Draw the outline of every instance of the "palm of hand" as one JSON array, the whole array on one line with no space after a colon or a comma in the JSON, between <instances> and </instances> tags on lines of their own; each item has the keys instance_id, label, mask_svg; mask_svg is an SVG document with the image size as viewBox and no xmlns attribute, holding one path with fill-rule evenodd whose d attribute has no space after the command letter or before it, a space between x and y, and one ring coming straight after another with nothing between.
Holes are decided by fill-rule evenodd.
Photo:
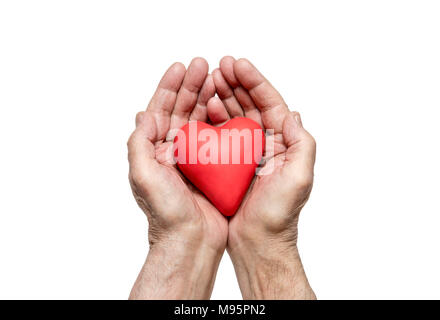
<instances>
[{"instance_id":1,"label":"palm of hand","mask_svg":"<svg viewBox=\"0 0 440 320\"><path fill-rule=\"evenodd\" d=\"M171 190L168 206L175 208L171 211L175 217L179 217L184 213L188 213L190 216L191 223L202 223L202 228L206 228L206 234L210 235L207 240L213 248L221 247L226 242L228 231L228 224L226 219L220 213L199 190L194 187L181 173L174 164L166 160L161 160L167 158L167 154L169 155L173 145L172 142L159 143L156 147L156 158L161 166L161 168L158 172L164 184L164 189ZM194 230L194 232L199 232L199 230Z\"/></svg>"}]
</instances>

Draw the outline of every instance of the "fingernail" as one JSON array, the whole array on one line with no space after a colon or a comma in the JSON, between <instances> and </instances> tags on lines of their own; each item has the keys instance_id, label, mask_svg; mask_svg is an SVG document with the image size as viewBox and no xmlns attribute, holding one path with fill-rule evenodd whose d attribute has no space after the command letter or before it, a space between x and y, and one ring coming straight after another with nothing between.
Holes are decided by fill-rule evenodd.
<instances>
[{"instance_id":1,"label":"fingernail","mask_svg":"<svg viewBox=\"0 0 440 320\"><path fill-rule=\"evenodd\" d=\"M301 119L300 114L296 112L294 116L294 118L297 124L302 127L302 123Z\"/></svg>"}]
</instances>

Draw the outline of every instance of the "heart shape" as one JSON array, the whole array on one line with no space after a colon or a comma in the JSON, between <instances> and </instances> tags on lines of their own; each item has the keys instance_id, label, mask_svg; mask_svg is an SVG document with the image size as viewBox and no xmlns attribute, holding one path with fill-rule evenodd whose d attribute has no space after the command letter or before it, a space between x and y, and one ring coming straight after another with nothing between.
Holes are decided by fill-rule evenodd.
<instances>
[{"instance_id":1,"label":"heart shape","mask_svg":"<svg viewBox=\"0 0 440 320\"><path fill-rule=\"evenodd\" d=\"M233 216L240 205L255 174L256 169L262 158L265 146L265 139L264 132L260 125L254 121L246 118L237 117L227 122L222 126L214 127L206 123L198 121L191 121L179 130L174 140L174 155L179 169L211 202L224 216Z\"/></svg>"}]
</instances>

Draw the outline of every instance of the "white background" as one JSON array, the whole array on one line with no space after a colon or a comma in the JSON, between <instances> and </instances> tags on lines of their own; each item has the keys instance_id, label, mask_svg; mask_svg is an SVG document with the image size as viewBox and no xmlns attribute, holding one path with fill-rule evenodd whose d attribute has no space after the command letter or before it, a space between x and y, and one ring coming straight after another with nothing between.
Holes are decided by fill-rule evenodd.
<instances>
[{"instance_id":1,"label":"white background","mask_svg":"<svg viewBox=\"0 0 440 320\"><path fill-rule=\"evenodd\" d=\"M163 72L174 60L187 64L195 56L206 57L213 71L223 55L249 58L280 91L291 108L301 112L304 125L315 137L318 143L315 184L310 201L301 214L299 247L308 277L319 298L440 298L440 153L439 149L440 87L440 6L439 1L218 1L14 1L0 1L0 298L99 298L126 299L147 253L147 221L132 197L127 178L126 141L134 126L135 113L145 108ZM225 254L221 264L213 294L214 299L241 299L230 258Z\"/></svg>"}]
</instances>

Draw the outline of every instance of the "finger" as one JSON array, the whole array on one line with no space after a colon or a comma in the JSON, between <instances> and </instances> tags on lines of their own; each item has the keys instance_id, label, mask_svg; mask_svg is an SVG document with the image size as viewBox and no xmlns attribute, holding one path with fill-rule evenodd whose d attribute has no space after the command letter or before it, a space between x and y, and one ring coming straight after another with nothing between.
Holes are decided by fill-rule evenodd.
<instances>
[{"instance_id":1,"label":"finger","mask_svg":"<svg viewBox=\"0 0 440 320\"><path fill-rule=\"evenodd\" d=\"M264 129L264 125L263 125L261 112L259 110L255 105L252 99L247 90L240 86L234 89L235 98L238 100L244 111L244 116L255 121L256 122Z\"/></svg>"},{"instance_id":2,"label":"finger","mask_svg":"<svg viewBox=\"0 0 440 320\"><path fill-rule=\"evenodd\" d=\"M247 89L253 101L261 113L263 125L266 128L274 129L275 133L281 133L283 129L282 125L285 117L289 112L288 108L281 96L278 92L260 72L246 59L239 59L234 64L234 73L237 79L243 87Z\"/></svg>"},{"instance_id":3,"label":"finger","mask_svg":"<svg viewBox=\"0 0 440 320\"><path fill-rule=\"evenodd\" d=\"M225 79L228 83L231 88L236 88L240 86L239 82L235 76L233 66L236 60L233 57L229 56L224 56L220 61L220 69Z\"/></svg>"},{"instance_id":4,"label":"finger","mask_svg":"<svg viewBox=\"0 0 440 320\"><path fill-rule=\"evenodd\" d=\"M170 130L179 129L188 122L189 116L197 101L199 92L208 74L208 63L202 58L194 58L190 64L186 73L181 87L178 93L173 111L171 115ZM167 140L175 138L173 137L167 137Z\"/></svg>"},{"instance_id":5,"label":"finger","mask_svg":"<svg viewBox=\"0 0 440 320\"><path fill-rule=\"evenodd\" d=\"M310 184L313 179L313 170L315 161L316 149L316 143L314 139L303 127L300 115L298 112L290 112L286 117L283 124L283 136L287 147L286 156L286 163L285 168L299 180L305 185Z\"/></svg>"},{"instance_id":6,"label":"finger","mask_svg":"<svg viewBox=\"0 0 440 320\"><path fill-rule=\"evenodd\" d=\"M230 119L229 113L227 111L223 103L218 97L214 96L208 101L207 105L207 109L208 117L214 126L222 124Z\"/></svg>"},{"instance_id":7,"label":"finger","mask_svg":"<svg viewBox=\"0 0 440 320\"><path fill-rule=\"evenodd\" d=\"M225 79L229 85L233 90L234 95L238 102L241 106L244 112L244 116L253 120L260 124L263 127L260 113L249 94L247 90L242 87L236 78L234 72L234 64L236 60L232 56L227 56L222 58L220 62L220 69Z\"/></svg>"},{"instance_id":8,"label":"finger","mask_svg":"<svg viewBox=\"0 0 440 320\"><path fill-rule=\"evenodd\" d=\"M176 101L178 91L184 78L186 70L183 64L179 63L174 63L165 73L160 82L147 108L147 112L152 113L156 122L158 138L160 140L164 139L169 129L170 123L170 117Z\"/></svg>"},{"instance_id":9,"label":"finger","mask_svg":"<svg viewBox=\"0 0 440 320\"><path fill-rule=\"evenodd\" d=\"M224 78L220 69L215 69L212 73L217 93L220 98L225 106L231 118L232 117L241 117L245 115L241 106L235 97L232 89Z\"/></svg>"},{"instance_id":10,"label":"finger","mask_svg":"<svg viewBox=\"0 0 440 320\"><path fill-rule=\"evenodd\" d=\"M192 120L206 122L207 120L207 101L215 95L215 87L212 75L208 75L206 78L204 83L200 91L196 105L192 111L189 120Z\"/></svg>"}]
</instances>

